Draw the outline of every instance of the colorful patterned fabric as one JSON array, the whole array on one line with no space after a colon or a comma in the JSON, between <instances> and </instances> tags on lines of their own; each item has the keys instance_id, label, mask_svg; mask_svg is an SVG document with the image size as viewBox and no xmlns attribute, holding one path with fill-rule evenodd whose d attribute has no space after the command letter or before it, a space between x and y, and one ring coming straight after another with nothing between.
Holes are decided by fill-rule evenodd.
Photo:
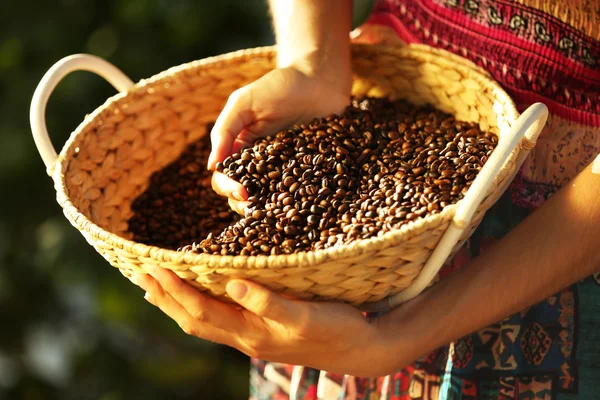
<instances>
[{"instance_id":1,"label":"colorful patterned fabric","mask_svg":"<svg viewBox=\"0 0 600 400\"><path fill-rule=\"evenodd\" d=\"M403 42L428 44L461 55L488 71L506 89L521 110L539 100L549 107L551 115L538 143L507 193L486 215L481 225L466 245L440 272L441 280L493 245L593 160L600 150L600 2L591 0L378 0L368 23L391 26ZM251 400L288 399L291 394L302 400L331 399L405 400L412 399L558 399L600 399L600 272L521 312L448 345L392 375L375 379L345 376L252 359Z\"/></svg>"}]
</instances>

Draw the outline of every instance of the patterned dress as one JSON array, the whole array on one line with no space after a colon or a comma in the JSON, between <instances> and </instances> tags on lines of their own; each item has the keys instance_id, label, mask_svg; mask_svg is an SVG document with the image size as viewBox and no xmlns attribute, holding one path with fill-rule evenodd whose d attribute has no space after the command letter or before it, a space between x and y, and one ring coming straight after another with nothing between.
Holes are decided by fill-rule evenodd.
<instances>
[{"instance_id":1,"label":"patterned dress","mask_svg":"<svg viewBox=\"0 0 600 400\"><path fill-rule=\"evenodd\" d=\"M445 49L469 59L490 72L512 97L521 111L538 100L547 105L551 114L544 132L508 192L486 215L483 222L469 242L439 274L442 279L494 244L594 159L600 148L600 0L379 0L374 5L368 23L390 26L404 43L421 43ZM600 274L596 274L527 309L441 348L410 366L392 375L373 379L337 375L307 368L300 370L287 365L252 360L251 379L251 400L288 399L291 391L299 399L390 399L600 399Z\"/></svg>"}]
</instances>

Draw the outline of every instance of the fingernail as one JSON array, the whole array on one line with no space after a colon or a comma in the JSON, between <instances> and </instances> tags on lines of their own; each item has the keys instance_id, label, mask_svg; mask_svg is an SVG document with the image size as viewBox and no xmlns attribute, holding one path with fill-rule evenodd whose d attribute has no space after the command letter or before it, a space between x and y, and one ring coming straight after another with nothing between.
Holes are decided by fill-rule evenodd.
<instances>
[{"instance_id":1,"label":"fingernail","mask_svg":"<svg viewBox=\"0 0 600 400\"><path fill-rule=\"evenodd\" d=\"M144 299L149 302L149 303L154 304L154 302L152 298L148 292L146 292L144 296Z\"/></svg>"},{"instance_id":2,"label":"fingernail","mask_svg":"<svg viewBox=\"0 0 600 400\"><path fill-rule=\"evenodd\" d=\"M238 201L242 201L244 200L242 196L237 192L231 192L230 194L232 198Z\"/></svg>"},{"instance_id":3,"label":"fingernail","mask_svg":"<svg viewBox=\"0 0 600 400\"><path fill-rule=\"evenodd\" d=\"M237 281L232 281L227 284L226 289L228 294L235 300L239 300L243 299L246 294L248 290L247 286L245 283Z\"/></svg>"}]
</instances>

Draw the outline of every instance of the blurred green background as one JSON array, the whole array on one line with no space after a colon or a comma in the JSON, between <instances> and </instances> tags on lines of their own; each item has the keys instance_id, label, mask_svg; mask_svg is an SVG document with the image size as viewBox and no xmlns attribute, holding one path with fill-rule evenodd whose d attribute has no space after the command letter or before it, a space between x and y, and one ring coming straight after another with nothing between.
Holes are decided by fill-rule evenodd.
<instances>
[{"instance_id":1,"label":"blurred green background","mask_svg":"<svg viewBox=\"0 0 600 400\"><path fill-rule=\"evenodd\" d=\"M109 60L136 81L182 63L234 50L274 43L265 0L65 0L59 1L1 0L0 17L0 399L95 399L108 400L131 399L243 399L248 397L248 358L236 351L187 336L166 316L143 300L143 293L103 260L68 222L55 201L55 192L31 138L28 116L31 97L43 74L60 58L75 53L91 53ZM72 130L92 111L115 92L110 85L90 73L78 72L67 77L56 89L47 108L48 128L56 148L60 149Z\"/></svg>"}]
</instances>

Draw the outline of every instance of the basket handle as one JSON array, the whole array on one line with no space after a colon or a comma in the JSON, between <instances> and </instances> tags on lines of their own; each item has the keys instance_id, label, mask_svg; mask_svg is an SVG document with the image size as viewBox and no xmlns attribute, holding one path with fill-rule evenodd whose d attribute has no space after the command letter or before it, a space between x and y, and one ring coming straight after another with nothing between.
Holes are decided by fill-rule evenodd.
<instances>
[{"instance_id":1,"label":"basket handle","mask_svg":"<svg viewBox=\"0 0 600 400\"><path fill-rule=\"evenodd\" d=\"M515 164L515 171L509 178L513 177L523 163L529 152L535 145L538 137L545 125L548 115L548 108L543 103L535 103L526 110L515 122L506 138L501 139L497 147L484 165L457 209L454 218L419 274L408 288L395 295L378 302L367 304L362 308L366 311L385 311L420 294L433 279L449 257L454 247L470 223L473 216L484 199L495 178L512 152L520 145L520 151ZM501 189L505 190L508 185L504 185Z\"/></svg>"},{"instance_id":2,"label":"basket handle","mask_svg":"<svg viewBox=\"0 0 600 400\"><path fill-rule=\"evenodd\" d=\"M57 157L56 151L52 144L47 131L45 113L48 100L52 92L61 80L67 75L72 72L82 70L89 71L98 74L110 83L120 92L128 90L134 83L121 71L110 63L98 57L86 54L77 54L63 58L52 66L45 74L35 90L32 100L30 110L30 123L33 137L37 148L46 167L48 173L50 176Z\"/></svg>"},{"instance_id":3,"label":"basket handle","mask_svg":"<svg viewBox=\"0 0 600 400\"><path fill-rule=\"evenodd\" d=\"M548 114L548 109L543 103L535 103L526 110L523 113L517 120L512 128L507 141L498 145L498 151L494 151L474 181L457 210L452 223L466 230L473 216L484 199L495 178L510 155L520 144L521 150L518 155L515 165L515 172L518 171L531 150L535 145L540 134L547 120Z\"/></svg>"}]
</instances>

